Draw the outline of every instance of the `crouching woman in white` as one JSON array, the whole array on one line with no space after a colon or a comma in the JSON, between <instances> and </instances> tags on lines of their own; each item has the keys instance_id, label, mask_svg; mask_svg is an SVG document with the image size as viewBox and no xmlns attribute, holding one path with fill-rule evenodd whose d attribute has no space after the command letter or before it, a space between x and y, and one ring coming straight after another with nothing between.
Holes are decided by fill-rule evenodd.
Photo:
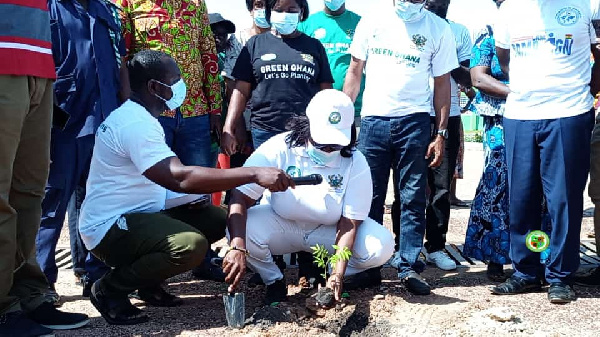
<instances>
[{"instance_id":1,"label":"crouching woman in white","mask_svg":"<svg viewBox=\"0 0 600 337\"><path fill-rule=\"evenodd\" d=\"M277 167L284 170L293 177L321 174L323 182L318 185L297 187L285 192L270 193L258 185L250 184L238 187L232 194L228 222L228 237L230 241L230 248L225 257L223 265L232 292L238 285L246 269L246 259L250 268L259 274L267 286L266 303L286 301L287 289L283 275L273 260L272 256L302 251L310 252L312 247L318 244L323 245L333 254L333 245L350 248L352 255L349 261L339 261L332 269L326 285L334 291L337 300L341 296L344 278L382 265L393 255L394 245L392 235L387 229L368 217L372 198L372 181L369 167L363 154L355 150L356 136L353 102L343 93L336 90L324 90L317 94L308 105L305 117L295 117L290 124L290 131L271 138L256 150L246 162L244 166ZM261 196L261 204L251 208Z\"/></svg>"}]
</instances>

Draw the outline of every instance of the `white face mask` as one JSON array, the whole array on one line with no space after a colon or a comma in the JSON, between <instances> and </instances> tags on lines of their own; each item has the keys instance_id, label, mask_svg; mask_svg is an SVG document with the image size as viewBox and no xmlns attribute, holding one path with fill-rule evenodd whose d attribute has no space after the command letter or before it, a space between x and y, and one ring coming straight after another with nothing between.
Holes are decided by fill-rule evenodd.
<instances>
[{"instance_id":1,"label":"white face mask","mask_svg":"<svg viewBox=\"0 0 600 337\"><path fill-rule=\"evenodd\" d=\"M327 166L335 162L341 155L341 151L327 152L323 151L316 148L311 144L309 142L307 149L307 153L311 159L316 165L323 166Z\"/></svg>"},{"instance_id":2,"label":"white face mask","mask_svg":"<svg viewBox=\"0 0 600 337\"><path fill-rule=\"evenodd\" d=\"M172 97L168 100L162 97L157 94L155 96L164 101L164 102L168 109L173 110L177 109L182 105L185 100L187 91L186 85L182 78L178 81L170 86L157 80L153 80L162 85L170 88L172 92Z\"/></svg>"},{"instance_id":3,"label":"white face mask","mask_svg":"<svg viewBox=\"0 0 600 337\"><path fill-rule=\"evenodd\" d=\"M296 31L299 21L300 13L291 13L271 11L271 23L274 28L282 35L289 35Z\"/></svg>"},{"instance_id":4,"label":"white face mask","mask_svg":"<svg viewBox=\"0 0 600 337\"><path fill-rule=\"evenodd\" d=\"M265 9L255 9L254 11L253 18L255 23L257 27L265 29L270 27L270 25L266 18L266 13Z\"/></svg>"},{"instance_id":5,"label":"white face mask","mask_svg":"<svg viewBox=\"0 0 600 337\"><path fill-rule=\"evenodd\" d=\"M396 0L395 9L397 15L404 21L409 22L413 21L418 18L423 11L424 3L419 4L415 4L407 1Z\"/></svg>"},{"instance_id":6,"label":"white face mask","mask_svg":"<svg viewBox=\"0 0 600 337\"><path fill-rule=\"evenodd\" d=\"M324 0L325 4L325 5L328 9L332 11L336 11L340 9L345 2L345 0Z\"/></svg>"}]
</instances>

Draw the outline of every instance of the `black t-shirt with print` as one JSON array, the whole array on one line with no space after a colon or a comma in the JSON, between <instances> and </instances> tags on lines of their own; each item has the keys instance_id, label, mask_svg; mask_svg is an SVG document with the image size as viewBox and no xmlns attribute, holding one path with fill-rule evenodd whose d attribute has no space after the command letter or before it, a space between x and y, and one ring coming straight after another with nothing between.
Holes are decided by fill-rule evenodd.
<instances>
[{"instance_id":1,"label":"black t-shirt with print","mask_svg":"<svg viewBox=\"0 0 600 337\"><path fill-rule=\"evenodd\" d=\"M245 81L251 83L253 90L249 105L252 113L251 122L252 127L268 131L283 132L289 118L295 115L303 115L310 100L320 89L320 83L333 83L333 79L325 50L320 41L303 34L294 38L282 39L270 33L264 33L252 37L243 48L234 68L232 76L238 80Z\"/></svg>"}]
</instances>

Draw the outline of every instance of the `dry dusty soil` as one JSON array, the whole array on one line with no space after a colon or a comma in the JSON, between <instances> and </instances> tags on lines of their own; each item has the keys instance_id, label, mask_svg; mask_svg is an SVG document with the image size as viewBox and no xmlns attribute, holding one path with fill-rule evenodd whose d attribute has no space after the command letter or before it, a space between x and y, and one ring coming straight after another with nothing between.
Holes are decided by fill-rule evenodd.
<instances>
[{"instance_id":1,"label":"dry dusty soil","mask_svg":"<svg viewBox=\"0 0 600 337\"><path fill-rule=\"evenodd\" d=\"M86 312L91 318L91 324L83 329L66 332L57 332L57 336L307 336L476 336L484 335L505 336L600 336L600 289L577 287L578 301L560 306L548 304L546 292L504 297L492 296L488 289L493 284L485 278L485 266L461 268L453 272L443 272L429 265L423 275L435 288L430 296L415 296L407 292L398 280L393 269L384 268L384 283L379 289L352 292L342 305L326 311L315 309L312 298L293 285L296 280L296 269L287 269L286 276L290 301L274 307L261 307L264 287L245 288L247 326L242 330L227 329L222 298L226 286L214 282L194 280L189 272L168 280L168 290L184 298L184 304L176 308L145 308L152 319L149 323L129 327L109 326L100 316L87 299L81 298L81 288L75 285L71 270L61 270L57 290L62 296L62 310ZM469 201L472 197L482 169L481 144L466 144L465 179L459 182L459 197ZM463 242L469 210L453 210L448 242L459 244ZM590 202L586 199L586 216L583 223L582 238L586 238L592 227ZM64 232L60 245L68 247L68 236ZM389 225L389 216L385 223Z\"/></svg>"}]
</instances>

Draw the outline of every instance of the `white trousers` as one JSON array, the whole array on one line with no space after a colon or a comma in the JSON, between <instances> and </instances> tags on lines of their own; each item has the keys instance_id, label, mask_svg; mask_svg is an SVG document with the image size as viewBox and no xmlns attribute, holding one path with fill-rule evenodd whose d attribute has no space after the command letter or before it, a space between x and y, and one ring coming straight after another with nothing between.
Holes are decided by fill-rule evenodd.
<instances>
[{"instance_id":1,"label":"white trousers","mask_svg":"<svg viewBox=\"0 0 600 337\"><path fill-rule=\"evenodd\" d=\"M312 252L311 248L317 244L324 245L332 255L335 251L332 247L335 243L337 229L335 225L306 224L282 218L273 211L270 205L257 205L248 210L246 247L250 255L247 260L249 267L255 272L259 273L264 283L269 285L284 277L271 256L280 255L302 251ZM384 227L368 217L358 228L355 242L345 275L352 275L368 269L380 266L387 262L394 252L394 241L391 233Z\"/></svg>"}]
</instances>

